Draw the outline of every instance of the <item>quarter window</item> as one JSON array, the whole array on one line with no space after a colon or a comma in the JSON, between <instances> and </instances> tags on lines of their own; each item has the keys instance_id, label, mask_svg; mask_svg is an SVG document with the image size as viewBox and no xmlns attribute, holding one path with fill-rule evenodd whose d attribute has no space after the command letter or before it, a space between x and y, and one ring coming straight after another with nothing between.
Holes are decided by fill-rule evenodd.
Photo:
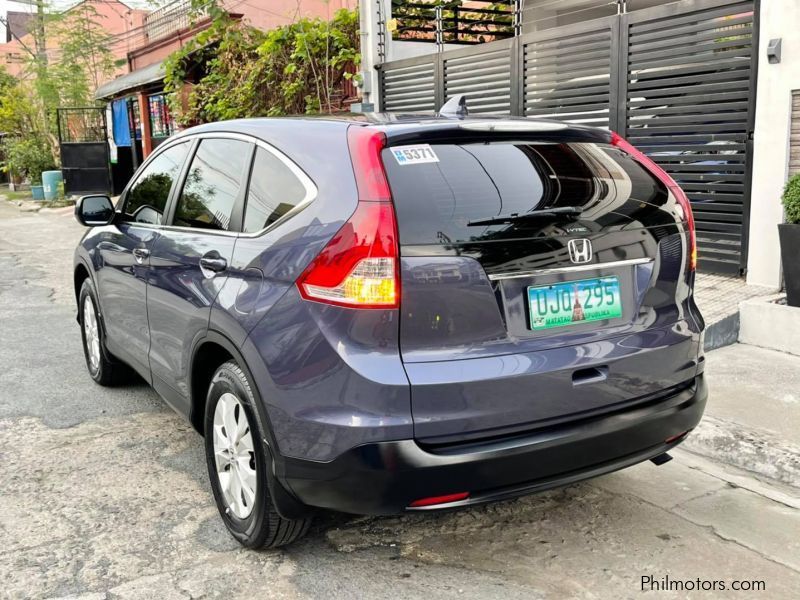
<instances>
[{"instance_id":1,"label":"quarter window","mask_svg":"<svg viewBox=\"0 0 800 600\"><path fill-rule=\"evenodd\" d=\"M252 233L264 229L282 217L300 203L306 197L306 190L303 184L287 165L272 153L262 148L258 148L256 154L249 186L243 231Z\"/></svg>"},{"instance_id":2,"label":"quarter window","mask_svg":"<svg viewBox=\"0 0 800 600\"><path fill-rule=\"evenodd\" d=\"M172 185L179 174L190 147L190 143L182 143L170 147L162 152L151 161L140 174L127 193L123 210L128 220L140 223L161 224Z\"/></svg>"},{"instance_id":3,"label":"quarter window","mask_svg":"<svg viewBox=\"0 0 800 600\"><path fill-rule=\"evenodd\" d=\"M251 144L238 140L218 138L202 139L191 164L175 211L174 224L179 226L221 230L229 230L235 203L239 193L246 166L251 155Z\"/></svg>"}]
</instances>

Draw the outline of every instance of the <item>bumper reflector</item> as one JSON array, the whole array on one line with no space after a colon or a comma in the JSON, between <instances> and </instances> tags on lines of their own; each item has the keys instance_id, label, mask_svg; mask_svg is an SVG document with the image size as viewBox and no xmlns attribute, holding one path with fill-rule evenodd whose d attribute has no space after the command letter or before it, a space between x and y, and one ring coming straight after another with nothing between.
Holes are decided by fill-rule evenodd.
<instances>
[{"instance_id":1,"label":"bumper reflector","mask_svg":"<svg viewBox=\"0 0 800 600\"><path fill-rule=\"evenodd\" d=\"M452 494L425 498L413 501L409 506L410 508L423 507L451 503L467 499L469 496L469 492L461 492Z\"/></svg>"},{"instance_id":2,"label":"bumper reflector","mask_svg":"<svg viewBox=\"0 0 800 600\"><path fill-rule=\"evenodd\" d=\"M685 436L690 432L686 431L670 437L668 437L665 441L665 443L670 443L675 441Z\"/></svg>"}]
</instances>

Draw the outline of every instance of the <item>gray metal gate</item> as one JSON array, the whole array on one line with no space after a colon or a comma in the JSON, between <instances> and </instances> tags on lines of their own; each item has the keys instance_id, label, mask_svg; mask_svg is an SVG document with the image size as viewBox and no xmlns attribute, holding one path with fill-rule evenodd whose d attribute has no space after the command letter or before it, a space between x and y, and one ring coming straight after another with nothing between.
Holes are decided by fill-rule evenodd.
<instances>
[{"instance_id":1,"label":"gray metal gate","mask_svg":"<svg viewBox=\"0 0 800 600\"><path fill-rule=\"evenodd\" d=\"M673 4L546 30L486 44L382 64L380 73L382 110L401 112L433 111L453 94L466 93L470 110L473 114L507 114L550 118L610 128L627 137L667 170L686 191L694 207L700 251L700 268L710 272L741 273L746 268L747 240L755 99L758 0L687 0Z\"/></svg>"}]
</instances>

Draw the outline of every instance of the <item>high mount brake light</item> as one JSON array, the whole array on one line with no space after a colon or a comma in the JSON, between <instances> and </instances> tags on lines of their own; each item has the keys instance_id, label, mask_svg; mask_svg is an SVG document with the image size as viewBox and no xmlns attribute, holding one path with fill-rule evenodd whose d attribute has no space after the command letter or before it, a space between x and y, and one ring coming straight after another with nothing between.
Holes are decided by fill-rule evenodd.
<instances>
[{"instance_id":1,"label":"high mount brake light","mask_svg":"<svg viewBox=\"0 0 800 600\"><path fill-rule=\"evenodd\" d=\"M612 145L619 148L630 155L662 182L676 198L684 222L688 233L689 243L689 270L695 270L697 265L697 248L695 223L690 202L685 193L677 184L668 173L651 159L617 134L612 132Z\"/></svg>"},{"instance_id":2,"label":"high mount brake light","mask_svg":"<svg viewBox=\"0 0 800 600\"><path fill-rule=\"evenodd\" d=\"M353 214L306 269L297 282L302 297L309 300L354 308L398 308L400 291L399 278L399 255L396 220L389 187L383 167L380 154L385 144L385 134L359 125L348 128L348 145L356 179L359 201Z\"/></svg>"}]
</instances>

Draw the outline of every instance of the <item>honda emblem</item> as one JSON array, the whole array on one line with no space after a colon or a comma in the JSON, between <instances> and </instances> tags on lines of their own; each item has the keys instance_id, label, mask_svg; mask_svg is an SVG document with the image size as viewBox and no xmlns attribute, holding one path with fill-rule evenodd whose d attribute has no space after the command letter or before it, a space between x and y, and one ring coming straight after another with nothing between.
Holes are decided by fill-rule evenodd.
<instances>
[{"instance_id":1,"label":"honda emblem","mask_svg":"<svg viewBox=\"0 0 800 600\"><path fill-rule=\"evenodd\" d=\"M582 239L571 239L568 243L568 248L570 259L574 264L582 264L591 262L593 254L590 240L581 238Z\"/></svg>"}]
</instances>

